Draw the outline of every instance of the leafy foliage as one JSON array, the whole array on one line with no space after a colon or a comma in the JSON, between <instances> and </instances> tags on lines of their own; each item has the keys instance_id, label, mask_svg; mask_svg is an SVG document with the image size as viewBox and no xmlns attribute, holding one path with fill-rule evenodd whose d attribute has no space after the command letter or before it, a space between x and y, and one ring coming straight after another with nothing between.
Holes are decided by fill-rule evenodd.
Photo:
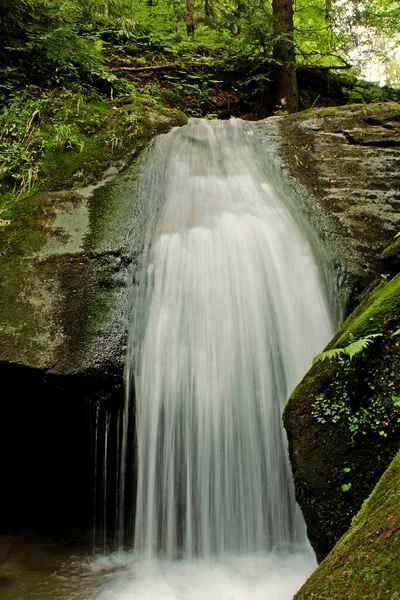
<instances>
[{"instance_id":1,"label":"leafy foliage","mask_svg":"<svg viewBox=\"0 0 400 600\"><path fill-rule=\"evenodd\" d=\"M116 78L104 69L104 59L102 55L102 41L95 36L89 35L79 35L68 27L63 26L36 36L27 43L26 48L35 58L34 73L40 81L48 79L56 83L75 80L88 80L93 82L96 78L111 81Z\"/></svg>"},{"instance_id":2,"label":"leafy foliage","mask_svg":"<svg viewBox=\"0 0 400 600\"><path fill-rule=\"evenodd\" d=\"M341 489L344 492L346 492L350 490L352 486L352 483L350 482L348 483L342 484Z\"/></svg>"},{"instance_id":3,"label":"leafy foliage","mask_svg":"<svg viewBox=\"0 0 400 600\"><path fill-rule=\"evenodd\" d=\"M380 334L372 334L359 340L353 341L345 348L333 350L342 350L342 352L329 354L322 353L316 362L332 359L338 361L339 366L334 375L332 382L326 392L317 395L312 405L312 415L320 423L344 424L353 435L370 433L385 437L391 432L400 430L400 405L399 388L400 382L394 377L392 360L398 361L398 341L393 334L384 337ZM376 365L372 355L363 356L363 352L377 337L381 337L386 350L382 355L386 360L379 359Z\"/></svg>"},{"instance_id":4,"label":"leafy foliage","mask_svg":"<svg viewBox=\"0 0 400 600\"><path fill-rule=\"evenodd\" d=\"M38 129L42 116L42 112L46 109L48 95L42 94L38 88L29 88L23 92L15 93L12 97L11 102L3 107L0 111L0 120L3 124L0 130L0 152L3 156L3 160L0 166L0 178L13 185L19 193L31 189L37 180L39 171L38 165L43 156L45 141L43 136Z\"/></svg>"},{"instance_id":5,"label":"leafy foliage","mask_svg":"<svg viewBox=\"0 0 400 600\"><path fill-rule=\"evenodd\" d=\"M313 364L326 360L332 360L337 358L346 356L351 360L355 355L361 352L368 347L371 342L376 338L383 335L379 333L371 334L363 338L358 339L353 341L344 348L334 348L323 352L317 355L313 360Z\"/></svg>"},{"instance_id":6,"label":"leafy foliage","mask_svg":"<svg viewBox=\"0 0 400 600\"><path fill-rule=\"evenodd\" d=\"M230 107L245 98L239 114L253 111L253 98L257 110L261 112L273 84L271 72L274 66L272 55L274 41L272 8L270 0L194 0L195 35L189 40L186 33L186 8L183 0L12 0L0 0L0 50L4 59L0 67L0 150L4 157L0 170L0 182L19 193L31 190L39 176L43 157L50 146L58 151L79 152L84 142L81 135L93 135L102 119L98 114L85 114L84 124L75 123L66 110L57 112L53 106L54 89L69 90L85 107L93 96L100 94L108 99L138 97L152 103L178 108L193 116L221 116L220 106ZM346 63L348 49L357 42L356 28L361 26L381 31L395 40L398 33L399 2L392 3L387 0L365 0L344 5L338 1L329 3L324 0L295 0L295 39L297 60L300 64L329 66ZM363 341L358 341L344 349L334 349L320 355L316 360L332 359L341 355L351 357L363 349ZM361 85L347 95L351 100L364 101L378 97L379 89L365 89ZM150 69L132 75L117 70L121 67ZM120 144L118 134L109 146L115 148ZM164 65L170 68L165 71L150 70ZM81 110L74 117L80 119Z\"/></svg>"},{"instance_id":7,"label":"leafy foliage","mask_svg":"<svg viewBox=\"0 0 400 600\"><path fill-rule=\"evenodd\" d=\"M295 38L297 49L298 59L300 63L329 66L334 65L341 65L346 62L344 50L343 46L346 38L341 31L337 31L334 26L335 20L332 13L327 11L327 4L326 0L314 0L310 2L306 0L296 0L295 7Z\"/></svg>"}]
</instances>

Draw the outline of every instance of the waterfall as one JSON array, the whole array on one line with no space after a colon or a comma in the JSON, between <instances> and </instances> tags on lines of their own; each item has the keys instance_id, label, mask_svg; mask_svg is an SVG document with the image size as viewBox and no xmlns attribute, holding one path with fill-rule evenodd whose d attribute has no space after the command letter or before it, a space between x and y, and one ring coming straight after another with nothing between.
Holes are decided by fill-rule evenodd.
<instances>
[{"instance_id":1,"label":"waterfall","mask_svg":"<svg viewBox=\"0 0 400 600\"><path fill-rule=\"evenodd\" d=\"M296 504L281 415L287 397L331 337L332 325L321 273L328 271L324 251L300 213L296 196L287 187L249 125L235 119L228 122L191 119L188 125L157 138L144 157L137 190L148 213L143 270L132 279L133 309L126 363L127 394L123 418L116 423L121 434L120 467L116 480L119 489L116 516L120 544L134 549L94 559L93 572L103 572L108 581L96 596L97 600L166 600L212 600L230 598L236 600L288 600L316 565L306 538L304 522Z\"/></svg>"},{"instance_id":2,"label":"waterfall","mask_svg":"<svg viewBox=\"0 0 400 600\"><path fill-rule=\"evenodd\" d=\"M227 122L192 119L188 125L158 138L147 158L143 185L153 218L149 231L145 265L139 288L138 306L131 341L128 371L133 363L136 394L137 444L138 473L134 545L140 556L201 557L265 552L304 541L304 526L295 503L281 414L286 398L332 334L332 326L313 250L293 199L282 193L273 168L266 160L255 137L242 121Z\"/></svg>"}]
</instances>

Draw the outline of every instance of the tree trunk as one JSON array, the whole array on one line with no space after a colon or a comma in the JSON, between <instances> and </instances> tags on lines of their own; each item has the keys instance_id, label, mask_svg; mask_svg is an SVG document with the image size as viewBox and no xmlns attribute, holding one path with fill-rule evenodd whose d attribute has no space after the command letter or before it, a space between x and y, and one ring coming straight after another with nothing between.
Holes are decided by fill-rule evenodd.
<instances>
[{"instance_id":1,"label":"tree trunk","mask_svg":"<svg viewBox=\"0 0 400 600\"><path fill-rule=\"evenodd\" d=\"M243 0L238 0L237 5L237 7L234 13L235 16L237 21L237 35L241 35L241 31L240 20L245 7L242 1Z\"/></svg>"},{"instance_id":2,"label":"tree trunk","mask_svg":"<svg viewBox=\"0 0 400 600\"><path fill-rule=\"evenodd\" d=\"M332 15L332 0L325 0L325 19L328 25L330 24Z\"/></svg>"},{"instance_id":3,"label":"tree trunk","mask_svg":"<svg viewBox=\"0 0 400 600\"><path fill-rule=\"evenodd\" d=\"M187 31L187 35L191 37L194 35L194 31L193 10L193 0L186 0L187 14L187 27L186 25Z\"/></svg>"},{"instance_id":4,"label":"tree trunk","mask_svg":"<svg viewBox=\"0 0 400 600\"><path fill-rule=\"evenodd\" d=\"M293 8L292 0L272 0L272 4L274 19L274 34L273 57L276 65L274 69L274 83L275 87L273 95L274 103L275 107L281 108L290 112L296 112L298 109L298 93L295 50L294 43Z\"/></svg>"},{"instance_id":5,"label":"tree trunk","mask_svg":"<svg viewBox=\"0 0 400 600\"><path fill-rule=\"evenodd\" d=\"M211 14L209 0L205 0L204 7L205 17L207 18L211 17Z\"/></svg>"}]
</instances>

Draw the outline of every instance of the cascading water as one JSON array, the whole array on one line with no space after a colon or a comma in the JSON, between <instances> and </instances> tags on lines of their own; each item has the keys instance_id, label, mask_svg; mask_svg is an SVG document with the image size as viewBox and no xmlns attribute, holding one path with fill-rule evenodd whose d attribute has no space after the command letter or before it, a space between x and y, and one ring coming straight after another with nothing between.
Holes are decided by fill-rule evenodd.
<instances>
[{"instance_id":1,"label":"cascading water","mask_svg":"<svg viewBox=\"0 0 400 600\"><path fill-rule=\"evenodd\" d=\"M259 579L265 583L265 568L269 581L292 548L306 543L304 524L295 503L281 415L286 398L332 335L332 326L311 242L292 199L279 192L280 185L273 167L269 165L257 141L243 122L191 120L190 124L158 139L147 157L143 186L152 212L157 215L149 229L149 240L128 357L128 382L135 381L138 467L134 546L139 559L163 558L163 590L168 589L165 558L171 571L190 565L190 581L197 581L193 570L198 562L207 581L213 581L215 566L226 557L235 563L230 572L235 578L242 567L235 561L264 560ZM251 598L248 588L242 595L231 595L210 583L211 589L199 597L190 591L161 597ZM284 591L260 591L260 598L289 598L313 563L312 558L299 580ZM125 484L122 476L119 515L126 514ZM144 577L144 568L136 567L135 586ZM134 590L142 598L157 596L156 588L148 597L140 586ZM101 597L129 598L125 585L119 595ZM122 462L125 469L129 461L124 456ZM130 428L125 424L125 437Z\"/></svg>"}]
</instances>

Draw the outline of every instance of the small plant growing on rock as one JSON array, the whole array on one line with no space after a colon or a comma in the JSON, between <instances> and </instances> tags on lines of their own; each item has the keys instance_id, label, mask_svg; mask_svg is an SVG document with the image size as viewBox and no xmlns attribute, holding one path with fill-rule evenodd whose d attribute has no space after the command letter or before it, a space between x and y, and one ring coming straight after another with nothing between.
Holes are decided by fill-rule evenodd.
<instances>
[{"instance_id":1,"label":"small plant growing on rock","mask_svg":"<svg viewBox=\"0 0 400 600\"><path fill-rule=\"evenodd\" d=\"M342 484L341 487L342 492L346 492L350 490L352 486L352 484L349 480L348 482ZM343 473L347 476L346 479L349 479L351 471L351 468L349 467L344 467L343 469Z\"/></svg>"},{"instance_id":2,"label":"small plant growing on rock","mask_svg":"<svg viewBox=\"0 0 400 600\"><path fill-rule=\"evenodd\" d=\"M387 438L388 432L400 428L400 398L393 373L386 367L379 366L374 362L373 358L365 359L361 354L377 337L384 337L379 333L369 335L357 340L351 339L350 343L345 348L336 348L323 352L314 358L313 364L321 362L325 360L336 361L340 368L336 372L331 383L325 392L317 395L312 405L312 415L320 423L345 423L352 434L360 433L362 434L373 433ZM392 340L399 334L398 330L386 339Z\"/></svg>"},{"instance_id":3,"label":"small plant growing on rock","mask_svg":"<svg viewBox=\"0 0 400 600\"><path fill-rule=\"evenodd\" d=\"M55 143L58 150L63 151L76 151L81 152L83 148L83 143L80 142L78 136L72 124L60 124L56 126Z\"/></svg>"},{"instance_id":4,"label":"small plant growing on rock","mask_svg":"<svg viewBox=\"0 0 400 600\"><path fill-rule=\"evenodd\" d=\"M342 358L346 357L351 360L355 355L361 352L368 347L371 342L376 338L383 335L379 333L371 334L363 338L358 339L353 341L344 348L334 348L323 352L317 355L313 360L313 364L327 359L331 360L337 358Z\"/></svg>"}]
</instances>

